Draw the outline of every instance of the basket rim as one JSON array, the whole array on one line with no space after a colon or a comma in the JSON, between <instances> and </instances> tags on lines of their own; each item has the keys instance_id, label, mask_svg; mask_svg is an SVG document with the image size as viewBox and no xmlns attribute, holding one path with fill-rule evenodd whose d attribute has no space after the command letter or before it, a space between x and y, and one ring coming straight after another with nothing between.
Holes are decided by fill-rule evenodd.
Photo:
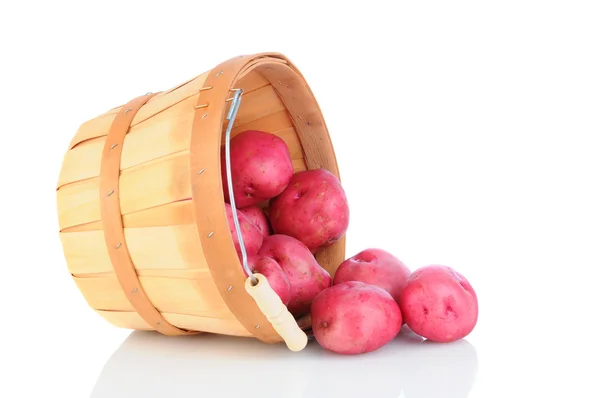
<instances>
[{"instance_id":1,"label":"basket rim","mask_svg":"<svg viewBox=\"0 0 600 398\"><path fill-rule=\"evenodd\" d=\"M237 255L226 216L225 199L221 175L221 145L223 134L223 125L228 107L227 99L236 88L236 83L250 72L258 71L271 83L284 104L299 135L305 134L305 140L301 144L304 150L307 141L319 142L321 155L318 159L307 159L308 169L324 167L341 180L337 161L325 120L317 101L304 77L293 63L283 54L270 52L239 56L229 59L218 65L210 71L198 98L193 121L190 146L190 181L192 189L192 205L198 234L207 263L217 289L231 312L251 335L266 343L277 343L283 341L254 301L245 290L244 286L247 276ZM345 237L316 255L319 263L345 254ZM301 118L298 109L307 105L312 111Z\"/></svg>"}]
</instances>

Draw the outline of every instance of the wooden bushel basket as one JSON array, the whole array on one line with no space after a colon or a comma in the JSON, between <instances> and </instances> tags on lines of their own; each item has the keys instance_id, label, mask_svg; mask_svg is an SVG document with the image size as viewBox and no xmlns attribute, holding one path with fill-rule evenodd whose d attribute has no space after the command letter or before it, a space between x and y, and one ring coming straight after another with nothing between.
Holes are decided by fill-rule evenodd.
<instances>
[{"instance_id":1,"label":"wooden bushel basket","mask_svg":"<svg viewBox=\"0 0 600 398\"><path fill-rule=\"evenodd\" d=\"M282 138L289 147L295 171L324 168L340 178L334 152L322 113L309 87L296 67L283 54L262 53L233 58L186 82L166 91L145 94L82 124L71 142L63 160L57 188L57 207L61 241L69 271L78 288L91 308L109 322L119 327L141 330L154 330L166 335L193 334L203 332L256 338L266 343L285 342L295 352L305 347L307 337L262 277L255 287L237 256L227 222L221 174L221 148L225 143L229 112L239 93L242 101L232 126L231 137L245 130L256 129L273 133ZM345 257L345 238L315 253L318 263L332 274Z\"/></svg>"}]
</instances>

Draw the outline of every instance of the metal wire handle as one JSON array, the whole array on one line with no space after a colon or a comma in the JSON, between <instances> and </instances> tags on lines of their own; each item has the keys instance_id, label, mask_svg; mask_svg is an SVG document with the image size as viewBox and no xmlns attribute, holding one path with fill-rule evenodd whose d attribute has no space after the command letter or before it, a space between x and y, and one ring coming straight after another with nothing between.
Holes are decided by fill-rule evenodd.
<instances>
[{"instance_id":1,"label":"metal wire handle","mask_svg":"<svg viewBox=\"0 0 600 398\"><path fill-rule=\"evenodd\" d=\"M258 280L249 268L247 255L239 222L237 215L237 210L235 202L231 173L230 150L230 137L235 118L240 105L243 89L240 88L235 90L226 118L228 122L225 134L226 138L225 145L226 170L229 195L234 224L242 254L242 265L246 273L251 278L253 286L257 284Z\"/></svg>"}]
</instances>

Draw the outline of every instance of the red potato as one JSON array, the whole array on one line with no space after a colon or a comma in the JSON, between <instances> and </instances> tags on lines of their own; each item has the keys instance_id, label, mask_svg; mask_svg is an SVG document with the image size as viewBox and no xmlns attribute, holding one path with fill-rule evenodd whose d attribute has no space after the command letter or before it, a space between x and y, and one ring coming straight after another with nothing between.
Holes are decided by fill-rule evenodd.
<instances>
[{"instance_id":1,"label":"red potato","mask_svg":"<svg viewBox=\"0 0 600 398\"><path fill-rule=\"evenodd\" d=\"M249 268L254 272L259 273L265 276L270 286L273 290L280 298L283 304L287 306L291 297L291 285L287 276L283 270L276 261L268 257L254 256L248 259Z\"/></svg>"},{"instance_id":2,"label":"red potato","mask_svg":"<svg viewBox=\"0 0 600 398\"><path fill-rule=\"evenodd\" d=\"M243 240L246 253L248 258L256 254L260 248L263 242L263 235L259 230L244 214L237 211L238 220ZM231 205L225 202L225 204L229 228L239 260L242 261L241 247L240 246L237 233L235 227Z\"/></svg>"},{"instance_id":3,"label":"red potato","mask_svg":"<svg viewBox=\"0 0 600 398\"><path fill-rule=\"evenodd\" d=\"M264 238L263 244L258 253L259 256L265 256L271 258L276 261L286 274L291 284L291 298L288 305L288 310L296 317L305 315L310 311L310 307L315 296L323 290L331 286L331 278L329 273L320 266L312 254L304 244L296 239L285 235L275 234Z\"/></svg>"},{"instance_id":4,"label":"red potato","mask_svg":"<svg viewBox=\"0 0 600 398\"><path fill-rule=\"evenodd\" d=\"M450 267L442 265L428 265L417 270L411 274L401 294L401 309L408 327L417 334L430 340L438 342L450 342L458 340L470 334L477 322L478 316L478 301L475 291L465 277Z\"/></svg>"},{"instance_id":5,"label":"red potato","mask_svg":"<svg viewBox=\"0 0 600 398\"><path fill-rule=\"evenodd\" d=\"M334 285L350 281L358 281L377 286L387 291L400 306L400 294L405 284L411 273L410 269L402 262L397 258L388 252L377 248L370 248L360 252L341 263L335 274L333 283Z\"/></svg>"},{"instance_id":6,"label":"red potato","mask_svg":"<svg viewBox=\"0 0 600 398\"><path fill-rule=\"evenodd\" d=\"M284 191L270 202L270 220L274 233L289 235L301 241L314 253L321 247L328 246L337 241L345 234L349 224L349 208L347 198L339 180L330 172L324 169L315 169L296 173Z\"/></svg>"},{"instance_id":7,"label":"red potato","mask_svg":"<svg viewBox=\"0 0 600 398\"><path fill-rule=\"evenodd\" d=\"M377 350L389 342L399 333L402 323L402 315L399 307L390 294L379 287L356 281L351 281L335 285L323 291L316 296L311 307L312 328L316 341L324 348L335 353L348 355L366 353Z\"/></svg>"},{"instance_id":8,"label":"red potato","mask_svg":"<svg viewBox=\"0 0 600 398\"><path fill-rule=\"evenodd\" d=\"M265 238L271 234L271 228L269 222L265 213L260 207L256 206L252 206L248 207L239 209L239 212L243 213L259 230Z\"/></svg>"},{"instance_id":9,"label":"red potato","mask_svg":"<svg viewBox=\"0 0 600 398\"><path fill-rule=\"evenodd\" d=\"M231 171L235 202L237 208L242 208L254 205L277 196L285 189L293 175L293 167L289 150L285 142L276 135L256 130L246 130L231 139L230 146ZM227 181L225 151L223 146L221 154L222 182L226 202L230 203L229 191Z\"/></svg>"}]
</instances>

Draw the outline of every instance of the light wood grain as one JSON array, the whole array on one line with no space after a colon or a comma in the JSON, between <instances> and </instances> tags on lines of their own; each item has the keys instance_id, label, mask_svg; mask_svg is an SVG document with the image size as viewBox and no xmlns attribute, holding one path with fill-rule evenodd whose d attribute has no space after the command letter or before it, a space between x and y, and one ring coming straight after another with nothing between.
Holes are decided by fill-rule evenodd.
<instances>
[{"instance_id":1,"label":"light wood grain","mask_svg":"<svg viewBox=\"0 0 600 398\"><path fill-rule=\"evenodd\" d=\"M191 127L193 116L193 108L199 95L193 95L151 118L131 128L125 139L122 150L121 163L121 170L127 169L174 153L189 150ZM76 147L66 153L64 158L58 183L59 187L78 181L99 176L102 152L105 145L106 136L102 136L87 141L83 144Z\"/></svg>"},{"instance_id":2,"label":"light wood grain","mask_svg":"<svg viewBox=\"0 0 600 398\"><path fill-rule=\"evenodd\" d=\"M162 157L189 149L191 136L191 127L194 114L194 107L198 100L198 93L184 100L157 114L153 117L133 126L125 138L121 160L121 170L125 170ZM99 176L101 156L107 137L103 135L88 140L72 149L65 154L58 183L59 187L78 181ZM238 118L253 119L252 112L256 111L256 104L271 112L258 118L267 122L271 121L267 117L279 112L284 108L279 98L271 86L264 86L244 94L243 104L240 108ZM287 122L276 125L263 124L261 128L279 135L289 146L293 159L300 159L303 155L300 142L288 117ZM273 121L281 122L278 118ZM240 134L238 129L235 134Z\"/></svg>"},{"instance_id":3,"label":"light wood grain","mask_svg":"<svg viewBox=\"0 0 600 398\"><path fill-rule=\"evenodd\" d=\"M231 133L231 137L234 137L243 131L248 130L259 130L271 132L282 130L294 126L288 114L287 110L284 109L242 124L236 119ZM242 99L242 102L245 106L246 99ZM222 137L222 143L224 143L224 134Z\"/></svg>"},{"instance_id":4,"label":"light wood grain","mask_svg":"<svg viewBox=\"0 0 600 398\"><path fill-rule=\"evenodd\" d=\"M239 108L235 123L239 125L246 124L277 112L285 110L285 107L278 96L274 88L270 84L248 94L243 94L240 108Z\"/></svg>"},{"instance_id":5,"label":"light wood grain","mask_svg":"<svg viewBox=\"0 0 600 398\"><path fill-rule=\"evenodd\" d=\"M195 228L193 224L138 228L125 228L125 236L131 258L137 270L164 269L208 269ZM72 274L100 273L113 271L102 230L93 231L59 233L68 268Z\"/></svg>"},{"instance_id":6,"label":"light wood grain","mask_svg":"<svg viewBox=\"0 0 600 398\"><path fill-rule=\"evenodd\" d=\"M161 112L192 96L197 95L199 91L203 86L207 76L208 71L192 79L173 89L167 90L153 98L140 110L134 119L131 126L133 127L157 115ZM103 136L107 134L111 124L114 119L114 115L120 111L121 107L117 107L106 113L86 122L81 125L71 143L70 148L72 148L84 141ZM258 73L254 73L245 77L241 85L247 94L269 84L267 80Z\"/></svg>"},{"instance_id":7,"label":"light wood grain","mask_svg":"<svg viewBox=\"0 0 600 398\"><path fill-rule=\"evenodd\" d=\"M261 74L255 71L245 76L241 79L236 82L236 87L234 88L239 88L243 89L246 94L265 86L270 85L270 82Z\"/></svg>"},{"instance_id":8,"label":"light wood grain","mask_svg":"<svg viewBox=\"0 0 600 398\"><path fill-rule=\"evenodd\" d=\"M189 181L189 151L183 151L122 171L119 183L121 212L126 214L180 200L186 199L191 197ZM97 177L61 187L57 192L57 199L59 222L59 227L63 229L72 226L100 220L99 187L99 179Z\"/></svg>"},{"instance_id":9,"label":"light wood grain","mask_svg":"<svg viewBox=\"0 0 600 398\"><path fill-rule=\"evenodd\" d=\"M189 160L189 151L182 151L123 171L120 180L120 192L121 210L124 215L176 201L184 200L191 197L190 185L187 179L189 167L186 167ZM98 177L96 177L61 187L57 192L57 201L59 221L60 230L67 228L100 220L99 185ZM301 158L292 160L295 171L307 170L305 161Z\"/></svg>"},{"instance_id":10,"label":"light wood grain","mask_svg":"<svg viewBox=\"0 0 600 398\"><path fill-rule=\"evenodd\" d=\"M251 337L250 333L235 319L224 319L186 315L167 313L162 313L166 320L177 327L190 330L200 330L210 333L243 337ZM130 329L143 330L152 330L137 313L133 312L103 311L95 311L101 316L109 322L118 327Z\"/></svg>"},{"instance_id":11,"label":"light wood grain","mask_svg":"<svg viewBox=\"0 0 600 398\"><path fill-rule=\"evenodd\" d=\"M294 159L293 158L292 163L294 170L295 173L298 172L302 171L307 170L307 166L305 160L303 159Z\"/></svg>"},{"instance_id":12,"label":"light wood grain","mask_svg":"<svg viewBox=\"0 0 600 398\"><path fill-rule=\"evenodd\" d=\"M283 140L287 146L292 160L298 160L304 158L303 150L301 145L297 134L294 127L288 127L283 129L275 130L271 130L265 127L260 130L276 135ZM225 144L223 141L222 145L223 147ZM224 135L223 140L224 142Z\"/></svg>"},{"instance_id":13,"label":"light wood grain","mask_svg":"<svg viewBox=\"0 0 600 398\"><path fill-rule=\"evenodd\" d=\"M142 286L154 305L159 311L190 315L194 315L225 319L231 319L232 315L216 290L209 272L207 271L193 279L183 279L140 276L139 279ZM116 277L88 278L72 277L85 298L90 307L98 310L135 311L125 295L134 293L123 291Z\"/></svg>"},{"instance_id":14,"label":"light wood grain","mask_svg":"<svg viewBox=\"0 0 600 398\"><path fill-rule=\"evenodd\" d=\"M160 269L140 269L136 270L137 276L152 277L170 278L179 279L199 279L206 270L202 269ZM92 273L78 274L72 274L72 276L80 278L100 278L113 277L117 274L113 271L107 272Z\"/></svg>"},{"instance_id":15,"label":"light wood grain","mask_svg":"<svg viewBox=\"0 0 600 398\"><path fill-rule=\"evenodd\" d=\"M133 127L142 122L152 117L189 97L197 95L199 91L202 87L206 78L207 74L205 73L180 88L165 95L158 95L151 99L136 115L131 125ZM110 113L93 119L81 124L69 147L72 148L84 141L98 137L105 136L109 130L116 113Z\"/></svg>"},{"instance_id":16,"label":"light wood grain","mask_svg":"<svg viewBox=\"0 0 600 398\"><path fill-rule=\"evenodd\" d=\"M193 213L191 206L191 199L177 201L127 214L123 216L123 222L124 228L135 228L159 226L166 226L184 224L190 224L194 223ZM59 232L75 232L101 230L103 226L101 221L88 222L90 223L81 224L66 228Z\"/></svg>"}]
</instances>

